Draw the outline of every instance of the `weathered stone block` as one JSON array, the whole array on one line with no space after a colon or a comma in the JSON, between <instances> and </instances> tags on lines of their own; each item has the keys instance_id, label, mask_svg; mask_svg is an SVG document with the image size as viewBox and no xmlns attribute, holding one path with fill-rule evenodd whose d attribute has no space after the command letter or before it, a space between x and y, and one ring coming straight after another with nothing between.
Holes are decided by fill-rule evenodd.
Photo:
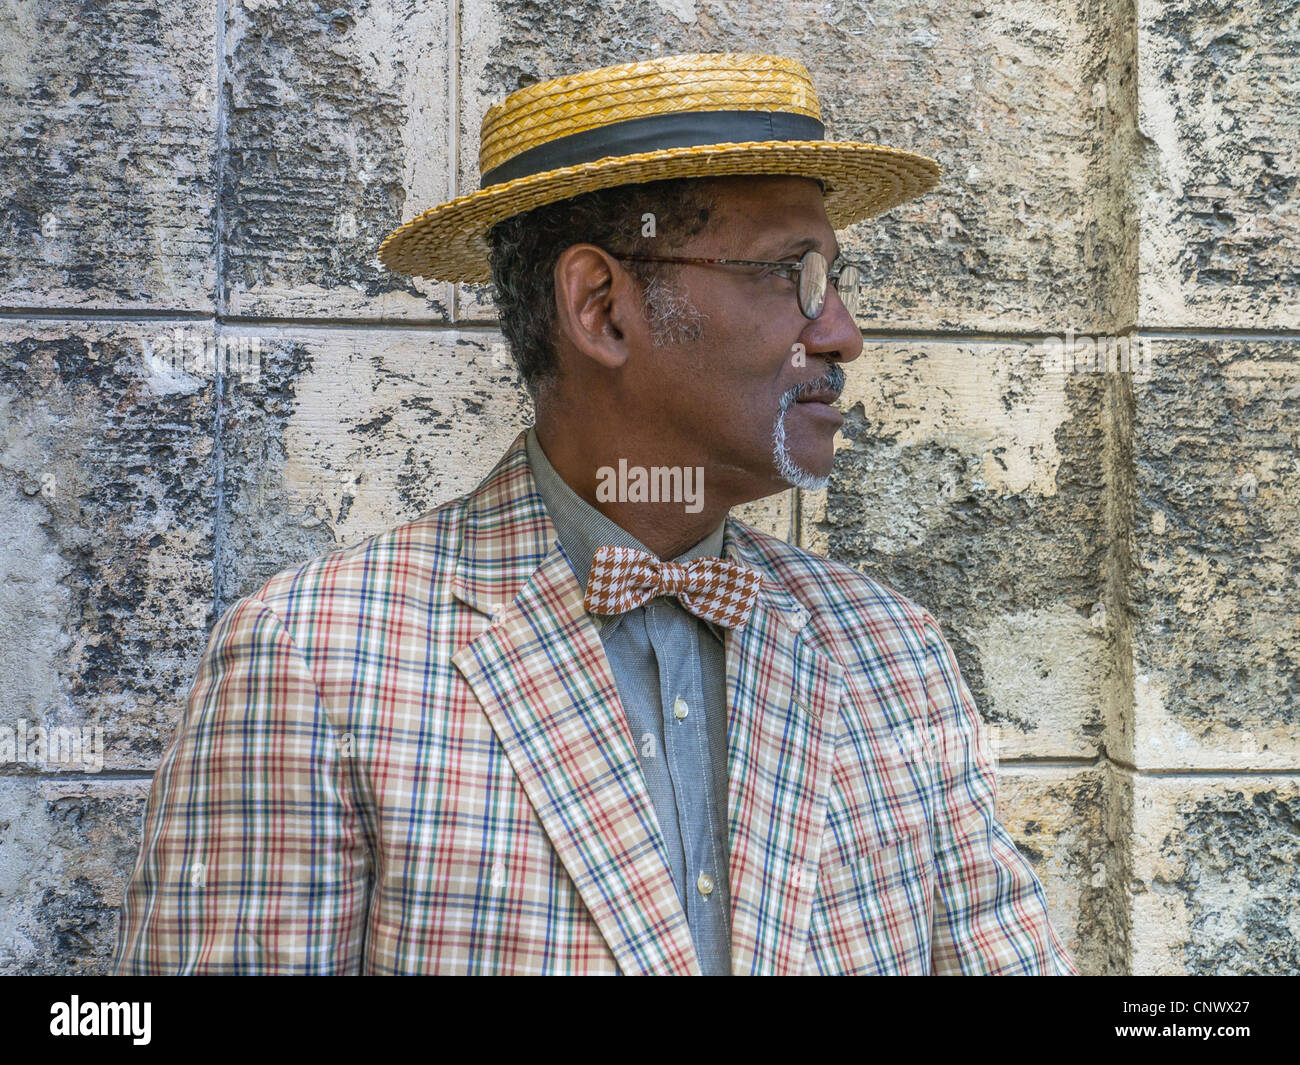
<instances>
[{"instance_id":1,"label":"weathered stone block","mask_svg":"<svg viewBox=\"0 0 1300 1065\"><path fill-rule=\"evenodd\" d=\"M796 491L794 488L733 508L731 513L735 518L757 527L789 543L797 543L798 525L796 518Z\"/></svg>"},{"instance_id":2,"label":"weathered stone block","mask_svg":"<svg viewBox=\"0 0 1300 1065\"><path fill-rule=\"evenodd\" d=\"M1132 974L1293 975L1300 972L1300 783L1293 777L1259 775L1228 777L1138 775L1134 783L1134 822L1132 883Z\"/></svg>"},{"instance_id":3,"label":"weathered stone block","mask_svg":"<svg viewBox=\"0 0 1300 1065\"><path fill-rule=\"evenodd\" d=\"M0 328L0 656L6 674L17 681L0 689L0 727L86 730L100 729L101 765L39 755L32 745L24 765L46 771L153 768L180 708L178 692L193 675L211 618L215 490L213 471L214 378L198 361L174 369L159 352L178 329L197 343L212 334L206 328L153 322L130 326L10 321Z\"/></svg>"},{"instance_id":4,"label":"weathered stone block","mask_svg":"<svg viewBox=\"0 0 1300 1065\"><path fill-rule=\"evenodd\" d=\"M231 315L336 319L357 317L446 321L450 318L451 286L392 273L379 264L376 251L388 232L420 211L451 198L452 126L449 11L446 3L423 0L380 0L360 6L307 8L280 0L245 0L228 5L225 39L228 91L221 204L224 310Z\"/></svg>"},{"instance_id":5,"label":"weathered stone block","mask_svg":"<svg viewBox=\"0 0 1300 1065\"><path fill-rule=\"evenodd\" d=\"M1300 767L1300 627L1296 612L1296 572L1300 562L1300 429L1300 354L1294 344L1238 341L1161 340L1154 343L1152 380L1135 386L1134 445L1138 504L1135 519L1132 599L1134 635L1134 764L1142 766L1258 769Z\"/></svg>"},{"instance_id":6,"label":"weathered stone block","mask_svg":"<svg viewBox=\"0 0 1300 1065\"><path fill-rule=\"evenodd\" d=\"M149 784L148 780L4 780L0 780L0 973L15 975L102 975L109 971L116 942L123 893L138 854L142 814Z\"/></svg>"},{"instance_id":7,"label":"weathered stone block","mask_svg":"<svg viewBox=\"0 0 1300 1065\"><path fill-rule=\"evenodd\" d=\"M473 488L500 458L516 434L531 422L531 407L499 335L488 331L250 329L260 340L264 354L260 379L233 387L225 399L222 445L225 507L219 569L223 606L251 592L272 574L406 521Z\"/></svg>"},{"instance_id":8,"label":"weathered stone block","mask_svg":"<svg viewBox=\"0 0 1300 1065\"><path fill-rule=\"evenodd\" d=\"M216 71L216 5L195 0L156 5L117 0L75 5L48 0L9 0L0 7L0 291L0 307L213 310L216 285L214 231L211 220L216 198L217 140Z\"/></svg>"},{"instance_id":9,"label":"weathered stone block","mask_svg":"<svg viewBox=\"0 0 1300 1065\"><path fill-rule=\"evenodd\" d=\"M1294 252L1300 241L1300 111L1294 67L1300 44L1300 21L1291 5L1263 2L1234 6L1200 0L1139 4L1139 125L1147 151L1143 166L1135 172L1141 224L1141 266L1138 278L1140 321L1146 327L1295 328L1300 321L1300 264Z\"/></svg>"}]
</instances>

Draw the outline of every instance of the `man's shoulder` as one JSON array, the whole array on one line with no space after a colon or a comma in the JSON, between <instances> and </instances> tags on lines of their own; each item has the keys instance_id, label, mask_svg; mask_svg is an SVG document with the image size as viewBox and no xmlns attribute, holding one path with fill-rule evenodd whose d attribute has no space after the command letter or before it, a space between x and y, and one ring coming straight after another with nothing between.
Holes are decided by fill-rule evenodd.
<instances>
[{"instance_id":1,"label":"man's shoulder","mask_svg":"<svg viewBox=\"0 0 1300 1065\"><path fill-rule=\"evenodd\" d=\"M415 593L425 598L433 596L451 573L459 541L463 513L469 492L437 506L414 519L379 531L349 546L345 546L283 569L269 578L244 599L261 602L288 625L305 611L316 612L347 601L353 608L377 595L391 605L395 600Z\"/></svg>"},{"instance_id":2,"label":"man's shoulder","mask_svg":"<svg viewBox=\"0 0 1300 1065\"><path fill-rule=\"evenodd\" d=\"M751 556L761 560L770 577L797 599L823 630L835 630L849 636L866 629L878 634L882 627L892 628L905 635L927 638L938 625L930 611L890 585L848 565L807 550L744 522L733 519L738 535L743 538Z\"/></svg>"}]
</instances>

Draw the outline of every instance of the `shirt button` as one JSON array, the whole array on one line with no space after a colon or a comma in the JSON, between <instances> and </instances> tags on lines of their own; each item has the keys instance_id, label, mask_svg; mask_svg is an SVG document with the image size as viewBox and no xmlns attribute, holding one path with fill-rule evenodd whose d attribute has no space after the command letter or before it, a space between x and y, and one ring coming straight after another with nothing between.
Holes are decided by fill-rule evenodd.
<instances>
[{"instance_id":1,"label":"shirt button","mask_svg":"<svg viewBox=\"0 0 1300 1065\"><path fill-rule=\"evenodd\" d=\"M701 895L707 898L712 893L714 886L713 878L707 873L701 873L697 880L697 888Z\"/></svg>"},{"instance_id":2,"label":"shirt button","mask_svg":"<svg viewBox=\"0 0 1300 1065\"><path fill-rule=\"evenodd\" d=\"M680 696L676 698L674 705L674 715L677 720L682 720L687 717L689 710L688 704Z\"/></svg>"}]
</instances>

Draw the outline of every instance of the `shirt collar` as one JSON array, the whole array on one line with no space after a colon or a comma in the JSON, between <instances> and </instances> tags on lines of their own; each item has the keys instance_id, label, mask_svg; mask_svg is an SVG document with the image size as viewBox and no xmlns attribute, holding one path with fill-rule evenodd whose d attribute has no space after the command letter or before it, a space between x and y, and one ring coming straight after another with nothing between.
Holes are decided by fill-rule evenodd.
<instances>
[{"instance_id":1,"label":"shirt collar","mask_svg":"<svg viewBox=\"0 0 1300 1065\"><path fill-rule=\"evenodd\" d=\"M538 442L534 428L530 427L526 434L527 456L537 490L555 526L560 544L582 588L586 589L596 549L605 545L622 546L655 554L630 533L612 521L576 493L552 466ZM721 557L724 540L725 519L705 537L672 561L683 562L702 557ZM602 634L617 623L623 614L602 621ZM719 627L698 618L718 639L724 639Z\"/></svg>"}]
</instances>

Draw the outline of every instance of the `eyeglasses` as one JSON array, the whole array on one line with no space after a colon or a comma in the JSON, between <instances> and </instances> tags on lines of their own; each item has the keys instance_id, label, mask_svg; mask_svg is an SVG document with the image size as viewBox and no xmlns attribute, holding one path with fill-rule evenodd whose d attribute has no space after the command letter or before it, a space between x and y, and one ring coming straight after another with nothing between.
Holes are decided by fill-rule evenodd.
<instances>
[{"instance_id":1,"label":"eyeglasses","mask_svg":"<svg viewBox=\"0 0 1300 1065\"><path fill-rule=\"evenodd\" d=\"M796 263L732 259L614 255L621 261L714 265L758 266L771 268L771 272L797 283L800 310L807 319L816 319L824 308L827 282L832 283L850 315L854 316L858 308L860 280L864 272L861 264L848 262L829 270L826 258L819 251L809 250Z\"/></svg>"}]
</instances>

